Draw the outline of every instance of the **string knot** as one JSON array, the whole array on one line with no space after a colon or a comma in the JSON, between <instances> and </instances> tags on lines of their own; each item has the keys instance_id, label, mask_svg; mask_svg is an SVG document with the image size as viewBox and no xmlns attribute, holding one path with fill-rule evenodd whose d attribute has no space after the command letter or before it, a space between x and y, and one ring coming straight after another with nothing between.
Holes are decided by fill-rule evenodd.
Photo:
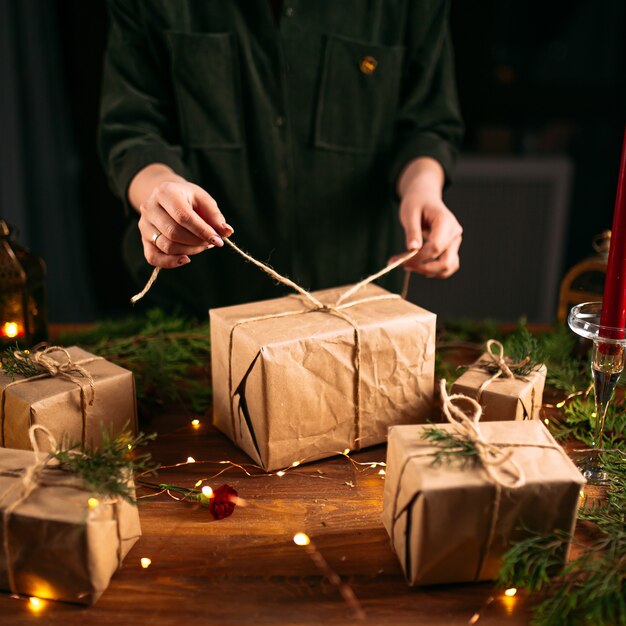
<instances>
[{"instance_id":1,"label":"string knot","mask_svg":"<svg viewBox=\"0 0 626 626\"><path fill-rule=\"evenodd\" d=\"M16 359L34 365L41 374L46 374L52 377L60 376L76 384L82 388L78 377L85 379L88 382L90 390L90 395L89 406L93 405L95 394L95 385L93 377L87 370L78 363L73 361L68 350L60 346L50 346L43 349L32 352L15 350L13 354ZM52 352L62 352L65 356L65 362L60 362L50 356Z\"/></svg>"},{"instance_id":2,"label":"string knot","mask_svg":"<svg viewBox=\"0 0 626 626\"><path fill-rule=\"evenodd\" d=\"M515 378L514 370L520 369L528 364L530 360L530 356L526 356L523 360L517 363L512 363L510 359L505 356L504 347L501 342L493 339L489 339L486 344L486 349L488 355L499 370L498 372L498 376L502 375L508 378Z\"/></svg>"},{"instance_id":3,"label":"string knot","mask_svg":"<svg viewBox=\"0 0 626 626\"><path fill-rule=\"evenodd\" d=\"M512 450L505 450L500 446L490 443L481 432L479 422L482 415L482 407L476 400L462 394L448 395L445 380L440 380L440 387L443 412L449 422L459 436L473 444L477 451L477 458L491 481L500 486L510 488L518 488L525 484L525 478L522 469L512 458ZM454 401L462 401L469 404L471 410L468 414L456 405Z\"/></svg>"}]
</instances>

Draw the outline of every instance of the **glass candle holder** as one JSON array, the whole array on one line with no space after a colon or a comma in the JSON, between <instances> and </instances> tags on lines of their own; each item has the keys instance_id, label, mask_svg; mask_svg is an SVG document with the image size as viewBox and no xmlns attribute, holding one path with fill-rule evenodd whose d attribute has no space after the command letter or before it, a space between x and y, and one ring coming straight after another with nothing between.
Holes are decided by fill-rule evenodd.
<instances>
[{"instance_id":1,"label":"glass candle holder","mask_svg":"<svg viewBox=\"0 0 626 626\"><path fill-rule=\"evenodd\" d=\"M616 386L625 365L626 329L603 326L600 322L602 306L602 302L587 302L572 307L568 319L569 326L577 335L593 341L591 364L595 403L595 426L593 431L592 448L584 456L577 460L577 465L590 484L602 484L608 478L603 466L601 450L607 410Z\"/></svg>"}]
</instances>

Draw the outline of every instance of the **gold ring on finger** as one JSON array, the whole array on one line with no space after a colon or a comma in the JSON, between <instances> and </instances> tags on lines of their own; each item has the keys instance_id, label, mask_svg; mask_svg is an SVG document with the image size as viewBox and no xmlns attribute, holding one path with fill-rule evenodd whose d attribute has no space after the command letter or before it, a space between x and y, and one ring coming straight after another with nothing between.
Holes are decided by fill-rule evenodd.
<instances>
[{"instance_id":1,"label":"gold ring on finger","mask_svg":"<svg viewBox=\"0 0 626 626\"><path fill-rule=\"evenodd\" d=\"M152 236L151 239L152 244L156 246L157 241L158 239L162 234L161 232L157 231L155 231Z\"/></svg>"}]
</instances>

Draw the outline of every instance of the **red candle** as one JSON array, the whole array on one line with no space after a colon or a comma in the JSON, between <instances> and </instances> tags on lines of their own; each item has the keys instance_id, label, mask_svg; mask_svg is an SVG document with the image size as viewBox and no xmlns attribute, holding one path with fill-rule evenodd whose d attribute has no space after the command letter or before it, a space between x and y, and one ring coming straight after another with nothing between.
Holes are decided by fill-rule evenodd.
<instances>
[{"instance_id":1,"label":"red candle","mask_svg":"<svg viewBox=\"0 0 626 626\"><path fill-rule=\"evenodd\" d=\"M614 213L611 234L611 238L601 315L601 325L621 329L625 328L626 324L626 128L625 128ZM616 338L623 338L623 333L620 333ZM608 336L605 331L604 336Z\"/></svg>"}]
</instances>

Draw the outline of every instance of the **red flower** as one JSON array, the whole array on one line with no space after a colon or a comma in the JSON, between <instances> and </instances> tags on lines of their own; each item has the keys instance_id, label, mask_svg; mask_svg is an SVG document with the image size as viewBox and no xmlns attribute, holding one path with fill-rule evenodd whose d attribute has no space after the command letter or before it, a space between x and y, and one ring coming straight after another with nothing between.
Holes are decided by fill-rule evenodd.
<instances>
[{"instance_id":1,"label":"red flower","mask_svg":"<svg viewBox=\"0 0 626 626\"><path fill-rule=\"evenodd\" d=\"M231 515L235 508L237 500L238 492L233 488L227 484L223 484L214 491L211 499L210 508L210 512L214 519L218 520L223 519Z\"/></svg>"}]
</instances>

